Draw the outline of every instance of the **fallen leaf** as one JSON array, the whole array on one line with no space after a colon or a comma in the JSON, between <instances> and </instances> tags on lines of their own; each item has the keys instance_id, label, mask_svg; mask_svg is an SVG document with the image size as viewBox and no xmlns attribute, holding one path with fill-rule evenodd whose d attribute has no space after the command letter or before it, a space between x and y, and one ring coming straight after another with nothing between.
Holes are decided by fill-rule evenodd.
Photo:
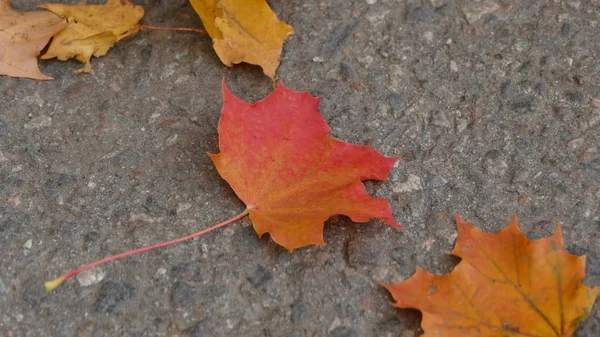
<instances>
[{"instance_id":1,"label":"fallen leaf","mask_svg":"<svg viewBox=\"0 0 600 337\"><path fill-rule=\"evenodd\" d=\"M398 308L416 308L423 313L422 326L425 336L461 337L466 336L495 337L563 337L572 335L579 323L589 315L600 288L589 288L582 283L585 273L585 256L577 256L567 253L563 245L563 238L560 225L552 237L531 241L519 230L515 217L508 226L496 233L486 233L465 222L460 216L456 215L458 238L452 254L463 259L450 274L436 276L418 268L415 274L405 281L395 284L382 284L391 293Z\"/></svg>"},{"instance_id":2,"label":"fallen leaf","mask_svg":"<svg viewBox=\"0 0 600 337\"><path fill-rule=\"evenodd\" d=\"M176 244L201 236L228 225L249 215L255 230L259 236L269 232L275 242L290 250L313 244L324 245L323 234L324 221L336 214L343 214L358 222L366 222L372 218L380 218L395 227L400 227L394 220L388 202L382 198L371 198L361 180L372 179L385 180L397 158L387 158L369 146L359 146L328 137L329 128L318 111L319 98L312 97L306 92L298 92L286 88L280 83L273 94L254 104L245 102L236 97L223 85L224 103L218 127L220 154L209 154L221 176L232 186L238 197L248 205L244 211L227 220L182 237L112 255L81 266L45 283L46 290L51 291L70 278L94 267L133 255Z\"/></svg>"},{"instance_id":3,"label":"fallen leaf","mask_svg":"<svg viewBox=\"0 0 600 337\"><path fill-rule=\"evenodd\" d=\"M82 68L76 71L92 73L90 61L92 55L98 57L105 55L116 42L139 31L139 27L137 24L144 14L143 7L135 5L128 0L108 0L104 5L87 5L84 1L78 5L46 4L37 6L48 10L67 20L68 26L55 36L46 53L42 55L42 59L56 58L63 61L74 58L86 65Z\"/></svg>"},{"instance_id":4,"label":"fallen leaf","mask_svg":"<svg viewBox=\"0 0 600 337\"><path fill-rule=\"evenodd\" d=\"M0 0L0 75L7 75L13 77L22 77L43 80L49 80L53 78L42 73L39 69L37 61L37 57L42 49L46 46L51 37L66 26L66 21L49 12L20 12L10 9L10 0Z\"/></svg>"},{"instance_id":5,"label":"fallen leaf","mask_svg":"<svg viewBox=\"0 0 600 337\"><path fill-rule=\"evenodd\" d=\"M277 68L280 63L283 43L286 38L293 33L293 28L278 19L265 0L190 0L191 4L200 17L207 31L213 40L213 46L221 61L227 66L244 62L261 66L265 74L273 79Z\"/></svg>"},{"instance_id":6,"label":"fallen leaf","mask_svg":"<svg viewBox=\"0 0 600 337\"><path fill-rule=\"evenodd\" d=\"M280 83L272 94L254 104L248 103L236 97L223 85L224 102L218 129L220 154L210 156L222 177L230 184L240 199L246 204L255 230L259 236L269 232L275 242L290 250L311 244L324 245L323 234L324 221L336 214L343 214L358 222L365 222L372 218L378 218L387 222L392 226L399 227L393 218L388 202L382 198L371 198L361 181L368 179L385 180L397 158L388 158L368 146L359 146L328 137L329 128L318 111L319 98L312 97L309 93L290 90Z\"/></svg>"}]
</instances>

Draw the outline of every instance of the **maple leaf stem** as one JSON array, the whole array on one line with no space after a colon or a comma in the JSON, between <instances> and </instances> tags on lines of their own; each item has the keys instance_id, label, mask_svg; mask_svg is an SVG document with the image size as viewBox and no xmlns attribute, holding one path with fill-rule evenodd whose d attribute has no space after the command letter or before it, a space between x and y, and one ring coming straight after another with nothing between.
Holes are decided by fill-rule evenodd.
<instances>
[{"instance_id":1,"label":"maple leaf stem","mask_svg":"<svg viewBox=\"0 0 600 337\"><path fill-rule=\"evenodd\" d=\"M139 28L142 29L158 30L177 31L188 31L200 33L205 35L209 35L205 29L200 28L180 27L162 27L158 26L140 25Z\"/></svg>"},{"instance_id":2,"label":"maple leaf stem","mask_svg":"<svg viewBox=\"0 0 600 337\"><path fill-rule=\"evenodd\" d=\"M156 244L138 248L104 258L76 268L65 274L64 274L53 280L45 283L45 287L47 291L51 291L60 285L65 281L78 274L84 271L99 265L133 255L155 249L183 242L205 234L230 224L244 217L249 214L250 208L246 208L243 212L225 221L212 226L195 233L179 238L163 242Z\"/></svg>"}]
</instances>

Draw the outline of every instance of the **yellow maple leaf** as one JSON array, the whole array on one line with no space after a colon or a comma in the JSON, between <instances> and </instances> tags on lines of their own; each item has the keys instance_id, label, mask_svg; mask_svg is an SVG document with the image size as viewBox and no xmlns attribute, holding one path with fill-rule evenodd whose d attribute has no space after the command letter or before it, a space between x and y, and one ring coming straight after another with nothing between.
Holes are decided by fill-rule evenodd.
<instances>
[{"instance_id":1,"label":"yellow maple leaf","mask_svg":"<svg viewBox=\"0 0 600 337\"><path fill-rule=\"evenodd\" d=\"M79 5L45 4L38 6L52 12L61 17L66 18L68 23L67 27L55 36L46 53L42 55L42 59L56 58L62 61L75 58L86 65L77 72L92 72L90 61L92 55L97 57L105 55L110 48L118 41L139 31L139 27L137 24L144 14L144 8L133 4L128 0L108 0L104 5L87 5L84 0Z\"/></svg>"},{"instance_id":2,"label":"yellow maple leaf","mask_svg":"<svg viewBox=\"0 0 600 337\"><path fill-rule=\"evenodd\" d=\"M585 273L585 256L577 256L567 253L563 246L563 238L560 226L551 237L530 241L519 229L515 217L508 226L496 233L486 233L465 222L460 216L456 215L458 238L452 254L463 259L451 273L437 276L418 268L415 274L405 281L395 284L383 284L396 301L395 306L402 308L415 308L422 312L423 336L461 337L466 336L494 337L566 337L573 333L579 323L589 315L600 288L589 288L582 283Z\"/></svg>"},{"instance_id":3,"label":"yellow maple leaf","mask_svg":"<svg viewBox=\"0 0 600 337\"><path fill-rule=\"evenodd\" d=\"M49 12L27 12L23 13L10 9L10 0L0 0L0 75L7 75L13 77L24 77L33 79L48 80L53 78L42 73L39 69L37 61L37 57L42 49L45 47L52 36L61 30L67 25L65 20Z\"/></svg>"},{"instance_id":4,"label":"yellow maple leaf","mask_svg":"<svg viewBox=\"0 0 600 337\"><path fill-rule=\"evenodd\" d=\"M283 44L284 40L293 33L293 28L284 22L280 21L268 5L265 0L189 0L192 5L201 18L205 28L213 40L213 46L221 61L227 66L244 62L261 66L266 75L274 79L276 70L280 63Z\"/></svg>"}]
</instances>

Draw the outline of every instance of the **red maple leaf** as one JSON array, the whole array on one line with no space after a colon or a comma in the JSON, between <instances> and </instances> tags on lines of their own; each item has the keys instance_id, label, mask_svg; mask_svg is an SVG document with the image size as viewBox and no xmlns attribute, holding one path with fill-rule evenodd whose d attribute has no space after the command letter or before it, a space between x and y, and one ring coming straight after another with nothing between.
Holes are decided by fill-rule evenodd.
<instances>
[{"instance_id":1,"label":"red maple leaf","mask_svg":"<svg viewBox=\"0 0 600 337\"><path fill-rule=\"evenodd\" d=\"M343 214L358 222L365 222L372 218L379 218L396 227L400 227L393 218L388 202L382 198L371 198L361 181L368 179L385 180L397 158L388 158L368 146L359 146L328 137L330 129L318 111L319 98L312 97L309 93L290 90L280 83L272 94L255 104L248 103L236 97L223 85L224 103L219 124L219 146L222 153L210 155L220 174L232 187L238 196L247 206L253 226L259 236L268 232L276 243L290 250L313 244L323 245L323 222L335 214Z\"/></svg>"},{"instance_id":2,"label":"red maple leaf","mask_svg":"<svg viewBox=\"0 0 600 337\"><path fill-rule=\"evenodd\" d=\"M388 202L382 198L371 198L361 181L368 179L385 180L398 157L388 158L368 146L359 146L328 137L329 128L318 111L319 98L312 97L306 92L293 91L279 84L274 93L253 105L234 97L223 84L224 104L219 125L219 144L221 153L210 156L222 177L228 181L238 196L247 206L246 210L231 219L184 237L136 249L101 259L73 270L46 284L46 289L51 290L78 273L104 263L135 254L189 240L229 224L249 214L254 227L259 236L268 232L275 242L290 250L313 244L324 245L323 234L324 221L336 214L346 215L356 222L365 222L377 217L395 227L400 227L393 218Z\"/></svg>"}]
</instances>

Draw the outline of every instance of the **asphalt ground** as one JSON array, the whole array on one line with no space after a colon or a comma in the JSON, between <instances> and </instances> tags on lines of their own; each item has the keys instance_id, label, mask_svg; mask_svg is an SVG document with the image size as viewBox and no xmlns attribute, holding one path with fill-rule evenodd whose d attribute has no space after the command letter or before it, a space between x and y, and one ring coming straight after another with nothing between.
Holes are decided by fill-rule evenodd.
<instances>
[{"instance_id":1,"label":"asphalt ground","mask_svg":"<svg viewBox=\"0 0 600 337\"><path fill-rule=\"evenodd\" d=\"M251 102L261 99L273 90L272 82L255 66L243 65L227 68L220 63L207 36L196 33L146 30L119 42L106 56L92 60L94 75L75 74L78 62L41 61L41 69L55 81L0 78L0 336L331 336L419 336L419 312L392 308L390 295L374 281L397 282L410 276L418 265L434 273L450 272L459 260L448 255L456 239L454 212L488 232L505 227L515 213L523 230L532 239L549 236L561 221L568 252L587 255L586 285L600 287L600 66L599 1L466 1L441 0L419 1L269 1L276 14L295 28L295 34L287 40L278 74L286 86L322 97L320 109L336 138L359 144L369 144L388 156L402 156L387 182L367 182L371 194L389 199L395 218L405 229L397 230L378 220L359 225L340 215L325 224L326 246L300 249L290 254L267 237L257 238L247 219L193 241L104 265L46 294L42 283L81 264L129 249L189 234L241 212L245 206L218 174L205 152L218 153L217 125L222 102L221 80L238 96ZM144 25L200 27L200 21L187 1L135 1L146 8ZM600 337L600 310L597 302L590 316L577 330L576 337ZM12 0L19 10L31 10L42 1Z\"/></svg>"}]
</instances>

